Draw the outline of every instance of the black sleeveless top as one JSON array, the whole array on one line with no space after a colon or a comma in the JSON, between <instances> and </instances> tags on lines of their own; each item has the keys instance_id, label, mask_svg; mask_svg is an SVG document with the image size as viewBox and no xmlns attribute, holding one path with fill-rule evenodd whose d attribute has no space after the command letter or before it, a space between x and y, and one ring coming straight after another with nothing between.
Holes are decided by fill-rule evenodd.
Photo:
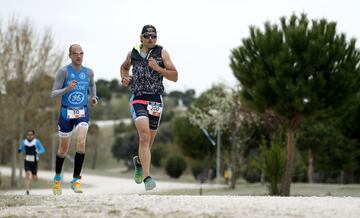
<instances>
[{"instance_id":1,"label":"black sleeveless top","mask_svg":"<svg viewBox=\"0 0 360 218\"><path fill-rule=\"evenodd\" d=\"M151 69L148 65L148 60L151 56L155 59L159 66L164 68L164 64L161 56L161 52L164 47L157 45L151 49L145 58L140 55L140 46L135 46L131 53L131 63L133 67L132 70L132 77L131 90L134 95L137 96L144 94L158 94L162 95L164 92L163 80L163 76L157 72Z\"/></svg>"}]
</instances>

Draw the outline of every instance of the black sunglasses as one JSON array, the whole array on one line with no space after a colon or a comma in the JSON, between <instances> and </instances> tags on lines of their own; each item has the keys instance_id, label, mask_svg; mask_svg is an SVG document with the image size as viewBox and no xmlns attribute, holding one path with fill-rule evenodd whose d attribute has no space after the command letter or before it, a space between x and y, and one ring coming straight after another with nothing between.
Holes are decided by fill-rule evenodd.
<instances>
[{"instance_id":1,"label":"black sunglasses","mask_svg":"<svg viewBox=\"0 0 360 218\"><path fill-rule=\"evenodd\" d=\"M149 38L153 39L156 39L157 37L157 35L148 34L144 34L143 37L146 39L151 39Z\"/></svg>"}]
</instances>

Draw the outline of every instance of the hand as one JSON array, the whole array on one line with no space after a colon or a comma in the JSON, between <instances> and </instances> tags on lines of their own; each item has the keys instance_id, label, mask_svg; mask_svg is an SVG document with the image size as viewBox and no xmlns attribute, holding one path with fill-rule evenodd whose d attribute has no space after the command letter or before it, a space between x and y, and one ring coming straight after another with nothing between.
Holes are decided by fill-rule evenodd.
<instances>
[{"instance_id":1,"label":"hand","mask_svg":"<svg viewBox=\"0 0 360 218\"><path fill-rule=\"evenodd\" d=\"M121 82L126 88L129 84L132 78L130 77L132 76L124 76L125 77L122 77Z\"/></svg>"},{"instance_id":2,"label":"hand","mask_svg":"<svg viewBox=\"0 0 360 218\"><path fill-rule=\"evenodd\" d=\"M98 103L98 97L94 97L96 98L92 98L92 106L95 107Z\"/></svg>"},{"instance_id":3,"label":"hand","mask_svg":"<svg viewBox=\"0 0 360 218\"><path fill-rule=\"evenodd\" d=\"M155 69L158 69L159 67L159 66L156 61L153 57L150 57L148 60L148 66L152 69L158 72L159 71Z\"/></svg>"},{"instance_id":4,"label":"hand","mask_svg":"<svg viewBox=\"0 0 360 218\"><path fill-rule=\"evenodd\" d=\"M69 91L70 91L77 85L77 81L75 80L73 80L68 84L67 89Z\"/></svg>"}]
</instances>

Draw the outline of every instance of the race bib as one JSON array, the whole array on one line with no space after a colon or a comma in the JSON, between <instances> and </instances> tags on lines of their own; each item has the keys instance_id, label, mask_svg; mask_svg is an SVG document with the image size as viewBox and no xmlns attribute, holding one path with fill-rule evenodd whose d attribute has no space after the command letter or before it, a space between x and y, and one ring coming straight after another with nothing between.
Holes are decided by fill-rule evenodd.
<instances>
[{"instance_id":1,"label":"race bib","mask_svg":"<svg viewBox=\"0 0 360 218\"><path fill-rule=\"evenodd\" d=\"M85 117L85 111L84 107L80 108L67 108L67 118L70 119L75 119L83 117Z\"/></svg>"},{"instance_id":2,"label":"race bib","mask_svg":"<svg viewBox=\"0 0 360 218\"><path fill-rule=\"evenodd\" d=\"M163 107L162 104L162 103L155 102L149 101L147 107L147 109L150 115L156 116L160 116L162 112Z\"/></svg>"},{"instance_id":3,"label":"race bib","mask_svg":"<svg viewBox=\"0 0 360 218\"><path fill-rule=\"evenodd\" d=\"M25 160L30 162L34 162L35 160L35 156L33 155L25 155Z\"/></svg>"}]
</instances>

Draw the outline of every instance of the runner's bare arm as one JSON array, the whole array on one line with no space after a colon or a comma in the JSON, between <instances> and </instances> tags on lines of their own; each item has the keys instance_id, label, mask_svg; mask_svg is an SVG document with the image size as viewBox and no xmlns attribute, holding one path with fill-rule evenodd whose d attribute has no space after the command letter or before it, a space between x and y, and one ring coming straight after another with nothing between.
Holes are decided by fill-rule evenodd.
<instances>
[{"instance_id":1,"label":"runner's bare arm","mask_svg":"<svg viewBox=\"0 0 360 218\"><path fill-rule=\"evenodd\" d=\"M131 79L130 74L129 76L129 72L131 65L131 52L129 52L126 58L126 59L121 66L120 69L121 82L125 87L128 86Z\"/></svg>"},{"instance_id":2,"label":"runner's bare arm","mask_svg":"<svg viewBox=\"0 0 360 218\"><path fill-rule=\"evenodd\" d=\"M149 61L149 65L152 69L156 71L162 75L168 80L176 82L178 79L178 73L174 65L171 60L170 56L166 50L164 49L163 49L161 54L165 68L160 67L156 62L157 61L153 58L150 58Z\"/></svg>"}]
</instances>

